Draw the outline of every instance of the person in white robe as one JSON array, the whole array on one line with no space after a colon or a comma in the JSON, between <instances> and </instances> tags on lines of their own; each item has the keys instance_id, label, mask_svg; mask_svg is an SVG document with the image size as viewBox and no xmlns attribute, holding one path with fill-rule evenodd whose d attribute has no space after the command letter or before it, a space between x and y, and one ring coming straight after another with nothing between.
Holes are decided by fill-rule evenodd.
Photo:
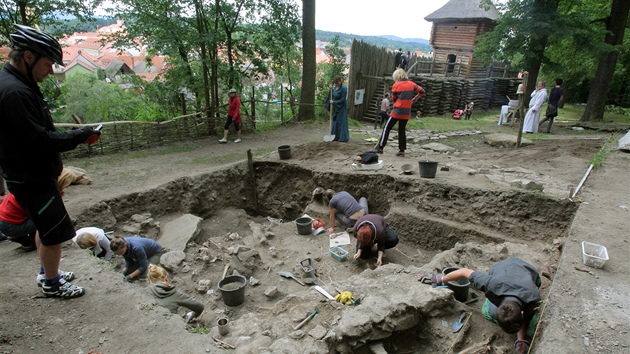
<instances>
[{"instance_id":1,"label":"person in white robe","mask_svg":"<svg viewBox=\"0 0 630 354\"><path fill-rule=\"evenodd\" d=\"M535 91L533 91L531 95L531 99L529 103L529 108L524 118L523 133L538 133L538 126L542 110L541 108L543 104L547 98L547 91L545 87L546 86L544 81L539 81Z\"/></svg>"}]
</instances>

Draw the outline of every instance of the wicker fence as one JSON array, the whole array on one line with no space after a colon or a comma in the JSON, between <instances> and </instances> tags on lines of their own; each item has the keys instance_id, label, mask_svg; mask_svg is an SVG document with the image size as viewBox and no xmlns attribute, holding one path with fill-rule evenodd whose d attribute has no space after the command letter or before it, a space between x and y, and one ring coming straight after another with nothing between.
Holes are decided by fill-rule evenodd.
<instances>
[{"instance_id":1,"label":"wicker fence","mask_svg":"<svg viewBox=\"0 0 630 354\"><path fill-rule=\"evenodd\" d=\"M204 112L200 112L174 118L170 120L158 122L126 121L103 122L102 137L93 145L80 145L77 149L64 153L64 156L81 157L93 155L139 150L150 147L160 146L168 143L191 140L209 136L209 121ZM81 127L79 124L54 124L60 131Z\"/></svg>"}]
</instances>

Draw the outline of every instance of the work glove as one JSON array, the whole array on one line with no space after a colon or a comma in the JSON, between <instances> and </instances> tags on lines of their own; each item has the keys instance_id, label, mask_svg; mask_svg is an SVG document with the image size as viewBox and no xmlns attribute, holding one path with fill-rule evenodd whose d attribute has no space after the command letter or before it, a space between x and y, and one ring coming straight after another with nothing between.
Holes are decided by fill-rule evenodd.
<instances>
[{"instance_id":1,"label":"work glove","mask_svg":"<svg viewBox=\"0 0 630 354\"><path fill-rule=\"evenodd\" d=\"M93 127L89 126L85 126L80 129L85 133L85 134L87 138L85 141L86 144L92 144L96 142L99 138L101 134L101 131L95 130Z\"/></svg>"},{"instance_id":2,"label":"work glove","mask_svg":"<svg viewBox=\"0 0 630 354\"><path fill-rule=\"evenodd\" d=\"M132 283L137 279L131 277L130 275L126 275L125 278L126 281Z\"/></svg>"},{"instance_id":3,"label":"work glove","mask_svg":"<svg viewBox=\"0 0 630 354\"><path fill-rule=\"evenodd\" d=\"M342 304L351 303L353 302L354 298L351 292L347 291L345 291L337 295L333 298L337 301L341 302Z\"/></svg>"},{"instance_id":4,"label":"work glove","mask_svg":"<svg viewBox=\"0 0 630 354\"><path fill-rule=\"evenodd\" d=\"M443 276L434 274L421 274L417 277L419 281L425 284L434 284L439 286L443 285Z\"/></svg>"},{"instance_id":5,"label":"work glove","mask_svg":"<svg viewBox=\"0 0 630 354\"><path fill-rule=\"evenodd\" d=\"M515 353L518 354L527 354L529 351L529 341L521 339L517 339L515 342Z\"/></svg>"}]
</instances>

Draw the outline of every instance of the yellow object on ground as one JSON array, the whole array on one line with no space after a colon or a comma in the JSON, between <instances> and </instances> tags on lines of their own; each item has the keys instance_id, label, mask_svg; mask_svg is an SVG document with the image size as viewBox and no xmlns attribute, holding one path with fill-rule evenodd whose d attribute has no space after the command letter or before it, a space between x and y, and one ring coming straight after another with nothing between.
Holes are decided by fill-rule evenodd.
<instances>
[{"instance_id":1,"label":"yellow object on ground","mask_svg":"<svg viewBox=\"0 0 630 354\"><path fill-rule=\"evenodd\" d=\"M347 291L344 291L334 297L334 299L342 303L342 304L351 303L355 300L351 292Z\"/></svg>"}]
</instances>

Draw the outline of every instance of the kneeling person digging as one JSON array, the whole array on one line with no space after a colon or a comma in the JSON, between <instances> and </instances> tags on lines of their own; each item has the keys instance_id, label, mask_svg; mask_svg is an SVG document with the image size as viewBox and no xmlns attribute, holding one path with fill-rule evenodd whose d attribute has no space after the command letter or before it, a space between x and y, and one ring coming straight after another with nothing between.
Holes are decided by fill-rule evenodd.
<instances>
[{"instance_id":1,"label":"kneeling person digging","mask_svg":"<svg viewBox=\"0 0 630 354\"><path fill-rule=\"evenodd\" d=\"M399 241L397 234L388 226L386 220L382 216L375 214L367 214L358 219L354 227L353 233L357 239L355 259L361 258L366 259L370 257L373 247L377 246L377 260L374 266L378 267L382 265L382 260L385 249L389 249L395 247Z\"/></svg>"},{"instance_id":2,"label":"kneeling person digging","mask_svg":"<svg viewBox=\"0 0 630 354\"><path fill-rule=\"evenodd\" d=\"M475 289L485 292L486 299L481 311L485 318L500 325L503 331L510 334L518 334L514 345L516 354L524 354L529 352L529 342L527 338L532 338L538 319L537 311L541 300L539 290L541 279L538 272L534 266L518 258L509 258L494 265L487 274L469 269L461 268L445 275L421 274L417 277L422 283L440 285L463 278L467 278Z\"/></svg>"}]
</instances>

